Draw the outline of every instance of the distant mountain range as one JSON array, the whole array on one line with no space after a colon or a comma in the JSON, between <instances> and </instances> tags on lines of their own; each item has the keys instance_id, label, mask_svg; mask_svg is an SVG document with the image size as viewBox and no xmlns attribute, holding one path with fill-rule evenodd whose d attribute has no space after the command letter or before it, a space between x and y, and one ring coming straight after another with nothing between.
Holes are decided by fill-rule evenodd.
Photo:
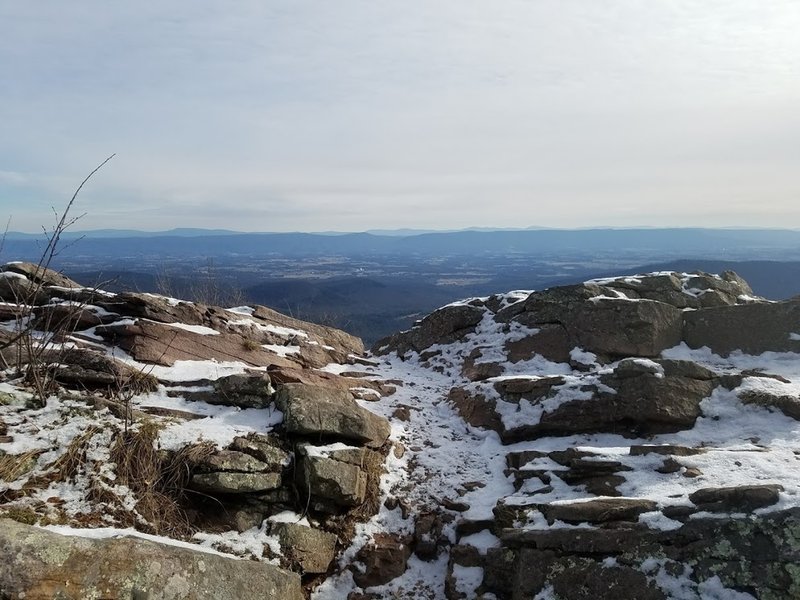
<instances>
[{"instance_id":1,"label":"distant mountain range","mask_svg":"<svg viewBox=\"0 0 800 600\"><path fill-rule=\"evenodd\" d=\"M540 229L483 231L475 230L387 235L368 233L319 234L309 233L241 233L222 230L179 229L163 232L108 230L85 232L83 239L64 249L63 256L155 256L174 258L199 256L216 257L241 255L256 256L279 254L290 256L335 255L355 256L360 255L436 256L449 255L550 255L569 256L574 254L597 253L612 256L634 255L649 260L700 256L725 260L781 259L786 260L800 258L800 231L785 229L708 229L704 228L634 229L608 229L570 230ZM33 259L41 252L42 235L10 233L6 236L4 254L22 259ZM74 240L82 235L76 232L63 239Z\"/></svg>"}]
</instances>

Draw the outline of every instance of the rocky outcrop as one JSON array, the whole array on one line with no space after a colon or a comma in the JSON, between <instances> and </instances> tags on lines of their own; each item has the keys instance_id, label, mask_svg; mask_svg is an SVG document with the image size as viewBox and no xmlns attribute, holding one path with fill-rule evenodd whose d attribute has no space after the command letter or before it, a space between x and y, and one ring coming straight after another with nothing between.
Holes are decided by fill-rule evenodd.
<instances>
[{"instance_id":1,"label":"rocky outcrop","mask_svg":"<svg viewBox=\"0 0 800 600\"><path fill-rule=\"evenodd\" d=\"M591 374L573 376L569 381L562 377L514 377L452 389L448 397L464 419L472 425L497 431L504 442L509 443L550 435L567 435L584 432L607 432L633 436L668 432L691 428L700 414L700 402L726 380L690 361L625 359L611 371L600 376Z\"/></svg>"},{"instance_id":2,"label":"rocky outcrop","mask_svg":"<svg viewBox=\"0 0 800 600\"><path fill-rule=\"evenodd\" d=\"M48 540L63 566L45 557L45 567L25 557L23 546L0 539L0 561L11 566L14 553L22 557L0 576L0 596L88 598L101 589L103 597L182 598L302 598L300 574L306 584L329 571L338 551L348 545L357 524L378 511L379 489L390 428L387 420L357 403L356 396L377 400L392 388L371 380L361 341L344 332L286 317L265 307L241 307L231 310L142 293L113 294L80 286L54 273L11 264L0 273L0 296L13 302L23 298L32 305L3 304L8 323L0 331L2 359L24 371L33 358L40 378L58 399L43 398L46 436L34 442L33 451L7 455L0 448L0 513L22 521L68 523L75 527L132 527L193 542L204 540L218 550L258 561L234 561L219 556L153 544L138 539L90 541L79 537ZM9 428L0 417L0 443L7 444L39 432L28 380L13 374L12 413L21 413ZM19 323L32 325L22 335L53 342L20 345L14 334ZM319 369L330 364L359 366L334 369L338 375ZM59 485L72 490L69 500L60 497ZM36 577L22 577L24 570L41 571ZM267 559L300 575L268 565ZM31 358L24 351L29 346L39 353ZM109 573L93 567L108 564ZM47 502L31 497L42 492ZM47 449L48 459L36 461Z\"/></svg>"},{"instance_id":3,"label":"rocky outcrop","mask_svg":"<svg viewBox=\"0 0 800 600\"><path fill-rule=\"evenodd\" d=\"M580 285L557 287L529 294L524 300L509 302L497 296L444 307L427 316L411 329L380 341L373 347L376 354L420 352L436 344L447 344L471 334L487 313L498 323L522 325L530 330L528 334L507 339L505 351L513 363L538 355L557 362L569 362L571 350L576 347L596 355L602 360L624 357L656 357L664 350L685 341L692 347L706 345L724 352L734 341L710 339L711 344L703 343L709 335L718 335L726 321L735 328L736 320L745 321L753 315L775 325L775 311L794 315L791 308L774 308L773 304L753 298L750 286L732 271L718 276L701 273L689 274L666 273L591 281ZM779 327L780 331L765 331L763 344L785 332L784 347L789 343L789 332ZM709 315L708 325L702 315Z\"/></svg>"},{"instance_id":4,"label":"rocky outcrop","mask_svg":"<svg viewBox=\"0 0 800 600\"><path fill-rule=\"evenodd\" d=\"M317 435L359 442L371 447L381 447L390 435L390 428L387 420L359 406L349 392L302 384L285 384L280 387L276 396L276 404L284 413L284 425L288 432L300 435Z\"/></svg>"},{"instance_id":5,"label":"rocky outcrop","mask_svg":"<svg viewBox=\"0 0 800 600\"><path fill-rule=\"evenodd\" d=\"M787 600L800 594L800 576L796 570L797 545L800 541L800 513L795 509L744 519L693 519L675 531L662 532L631 525L611 529L581 530L579 535L567 529L518 531L510 529L499 532L503 547L489 549L479 563L485 574L480 589L502 599L531 598L549 588L564 600L634 598L666 599L670 597L665 590L654 585L654 579L670 581L691 593L691 589L707 584L727 589L730 593L747 592L760 599Z\"/></svg>"},{"instance_id":6,"label":"rocky outcrop","mask_svg":"<svg viewBox=\"0 0 800 600\"><path fill-rule=\"evenodd\" d=\"M486 453L486 478L470 468L472 448L463 446L458 460L449 461L446 438L460 431L437 401L415 404L402 413L412 425L429 426L415 411L441 413L432 425L446 434L411 446L410 464L420 472L419 485L431 474L430 452L448 464L448 474L437 477L438 508L418 520L410 544L421 560L449 554L444 593L449 600L480 597L573 599L749 597L788 600L800 594L797 570L798 527L797 480L780 475L796 460L798 405L793 355L770 355L800 349L797 301L771 302L754 297L748 284L731 272L722 275L666 273L598 280L531 293L518 292L463 301L436 311L410 329L378 343L374 349L400 370L423 370L417 386L444 380L441 396L468 427L476 454ZM442 521L447 514L453 520L454 540L429 525ZM504 456L502 476L491 468L502 444L514 444ZM492 496L491 487L497 489L491 516L482 508ZM461 485L448 485L448 479L463 476Z\"/></svg>"},{"instance_id":7,"label":"rocky outcrop","mask_svg":"<svg viewBox=\"0 0 800 600\"><path fill-rule=\"evenodd\" d=\"M289 600L302 600L304 596L298 575L263 562L243 561L132 537L97 539L61 535L6 519L0 519L0 554L3 558L3 567L0 571L0 593L4 597L25 598L31 600L106 598L147 598L151 600L218 600L279 598Z\"/></svg>"}]
</instances>

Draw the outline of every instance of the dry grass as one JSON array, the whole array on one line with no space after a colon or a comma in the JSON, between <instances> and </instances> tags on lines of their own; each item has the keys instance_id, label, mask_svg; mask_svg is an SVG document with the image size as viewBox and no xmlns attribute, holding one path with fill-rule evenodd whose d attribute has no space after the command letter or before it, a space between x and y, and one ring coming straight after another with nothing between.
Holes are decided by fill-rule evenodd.
<instances>
[{"instance_id":1,"label":"dry grass","mask_svg":"<svg viewBox=\"0 0 800 600\"><path fill-rule=\"evenodd\" d=\"M156 534L180 537L190 533L190 522L181 506L185 487L191 474L191 465L212 452L214 448L209 444L186 448L178 452L164 455L157 450L155 444L159 429L151 422L144 422L136 429L118 433L114 444L111 449L111 460L116 463L117 484L127 486L137 500L136 512L147 522L138 524ZM107 501L106 494L99 490L97 500Z\"/></svg>"},{"instance_id":2,"label":"dry grass","mask_svg":"<svg viewBox=\"0 0 800 600\"><path fill-rule=\"evenodd\" d=\"M52 480L66 481L75 477L84 465L86 461L86 455L90 440L97 434L101 432L103 428L98 426L92 426L86 431L73 439L66 451L50 466L53 470Z\"/></svg>"},{"instance_id":3,"label":"dry grass","mask_svg":"<svg viewBox=\"0 0 800 600\"><path fill-rule=\"evenodd\" d=\"M6 455L0 456L0 481L12 482L18 479L33 468L30 464L44 451L40 450L34 450L17 455Z\"/></svg>"},{"instance_id":4,"label":"dry grass","mask_svg":"<svg viewBox=\"0 0 800 600\"><path fill-rule=\"evenodd\" d=\"M244 349L251 352L257 350L261 347L260 343L250 338L246 338L242 340L242 345Z\"/></svg>"}]
</instances>

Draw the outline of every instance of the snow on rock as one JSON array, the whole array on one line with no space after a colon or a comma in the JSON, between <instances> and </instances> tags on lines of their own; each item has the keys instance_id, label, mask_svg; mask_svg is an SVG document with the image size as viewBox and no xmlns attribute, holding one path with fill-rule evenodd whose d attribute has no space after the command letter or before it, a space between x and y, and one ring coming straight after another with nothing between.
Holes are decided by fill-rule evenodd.
<instances>
[{"instance_id":1,"label":"snow on rock","mask_svg":"<svg viewBox=\"0 0 800 600\"><path fill-rule=\"evenodd\" d=\"M375 405L386 417L399 419L391 435L403 448L402 460L387 463L395 473L386 476L389 500L373 521L401 532L415 526L427 552L433 538L439 555L422 570L411 560L405 575L378 588L384 596L413 597L408 590L421 590L435 598L585 597L688 598L748 598L755 589L759 597L790 598L800 596L800 584L791 565L800 515L800 414L795 410L800 396L800 362L791 350L800 326L794 315L797 302L768 302L754 297L748 285L733 273L717 275L666 272L588 282L584 285L516 295L469 299L437 310L409 330L377 342L374 352L384 360L371 371L382 378L404 381L395 394ZM751 535L760 535L782 550L766 558L750 549ZM315 598L332 598L351 580L342 574L318 589ZM753 335L747 321L762 328L753 354L730 349ZM685 542L690 539L715 540L707 553ZM769 575L759 567L740 569L741 562L768 560ZM715 328L696 328L707 315L715 315ZM724 329L722 315L729 316L736 330ZM449 556L444 578L439 571L443 556ZM430 529L430 513L436 514L439 525Z\"/></svg>"},{"instance_id":2,"label":"snow on rock","mask_svg":"<svg viewBox=\"0 0 800 600\"><path fill-rule=\"evenodd\" d=\"M43 351L39 372L52 383L53 396L41 398L17 372L26 370L27 353L2 352L10 367L0 377L0 538L9 528L1 518L59 528L58 533L102 541L133 530L149 541L163 542L165 554L198 551L275 565L276 582L270 594L288 598L301 597L298 574L325 573L333 560L339 541L353 536L355 527L378 511L389 423L356 401L356 396L380 398L379 384L363 377L353 365L362 360L362 342L341 331L293 319L259 306L226 310L151 294L112 294L71 285L53 272L33 273L43 282L31 306L16 306L12 289L3 298L11 315L20 312L35 327L30 336ZM291 414L279 409L274 400L285 386L301 397L313 433L292 430L300 409L290 402ZM195 573L173 597L206 597L205 579ZM38 586L34 572L29 579L19 577L9 589L21 597ZM0 560L15 573L25 571L25 558L5 556L0 543ZM226 582L227 563L199 562L208 565L209 576ZM28 282L33 275L19 273L6 267L3 281ZM249 589L229 588L239 598L250 598L263 588L258 584ZM80 582L58 576L88 598L94 593ZM323 429L314 429L315 414L324 408ZM114 595L123 593L116 580L107 581Z\"/></svg>"}]
</instances>

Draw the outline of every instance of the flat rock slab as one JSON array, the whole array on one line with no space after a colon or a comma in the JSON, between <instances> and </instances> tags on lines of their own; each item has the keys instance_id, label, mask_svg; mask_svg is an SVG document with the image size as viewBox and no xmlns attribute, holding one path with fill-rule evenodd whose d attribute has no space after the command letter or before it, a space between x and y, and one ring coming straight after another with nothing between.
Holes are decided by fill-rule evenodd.
<instances>
[{"instance_id":1,"label":"flat rock slab","mask_svg":"<svg viewBox=\"0 0 800 600\"><path fill-rule=\"evenodd\" d=\"M288 366L298 364L259 346L255 348L248 346L244 337L234 333L221 333L217 335L205 335L153 321L139 319L133 324L113 324L96 327L96 333L108 342L118 346L127 352L136 360L171 367L177 360L203 360L238 361L255 366L266 366L274 364Z\"/></svg>"},{"instance_id":2,"label":"flat rock slab","mask_svg":"<svg viewBox=\"0 0 800 600\"><path fill-rule=\"evenodd\" d=\"M302 384L286 384L279 387L276 397L276 403L284 414L284 425L287 432L304 435L319 434L359 442L372 447L381 447L390 435L390 427L387 420L358 405L349 392L342 390Z\"/></svg>"},{"instance_id":3,"label":"flat rock slab","mask_svg":"<svg viewBox=\"0 0 800 600\"><path fill-rule=\"evenodd\" d=\"M551 504L537 505L537 507L551 523L558 520L570 523L580 523L585 522L597 524L615 521L636 521L640 514L656 510L657 504L653 501L642 499L614 498L601 498L582 502L577 502L565 504Z\"/></svg>"},{"instance_id":4,"label":"flat rock slab","mask_svg":"<svg viewBox=\"0 0 800 600\"><path fill-rule=\"evenodd\" d=\"M65 600L84 600L88 598L146 598L152 600L257 600L271 599L300 600L304 598L299 575L263 562L237 560L218 555L131 537L100 539L67 536L0 518L0 589L5 597L47 600L58 598Z\"/></svg>"},{"instance_id":5,"label":"flat rock slab","mask_svg":"<svg viewBox=\"0 0 800 600\"><path fill-rule=\"evenodd\" d=\"M190 482L192 488L212 493L231 494L257 492L271 490L279 488L282 482L280 473L249 473L220 471L209 473L198 473L193 475Z\"/></svg>"},{"instance_id":6,"label":"flat rock slab","mask_svg":"<svg viewBox=\"0 0 800 600\"><path fill-rule=\"evenodd\" d=\"M700 489L689 495L689 499L701 510L712 512L750 512L756 509L774 505L778 502L780 492L784 490L783 486L776 484L708 488Z\"/></svg>"}]
</instances>

